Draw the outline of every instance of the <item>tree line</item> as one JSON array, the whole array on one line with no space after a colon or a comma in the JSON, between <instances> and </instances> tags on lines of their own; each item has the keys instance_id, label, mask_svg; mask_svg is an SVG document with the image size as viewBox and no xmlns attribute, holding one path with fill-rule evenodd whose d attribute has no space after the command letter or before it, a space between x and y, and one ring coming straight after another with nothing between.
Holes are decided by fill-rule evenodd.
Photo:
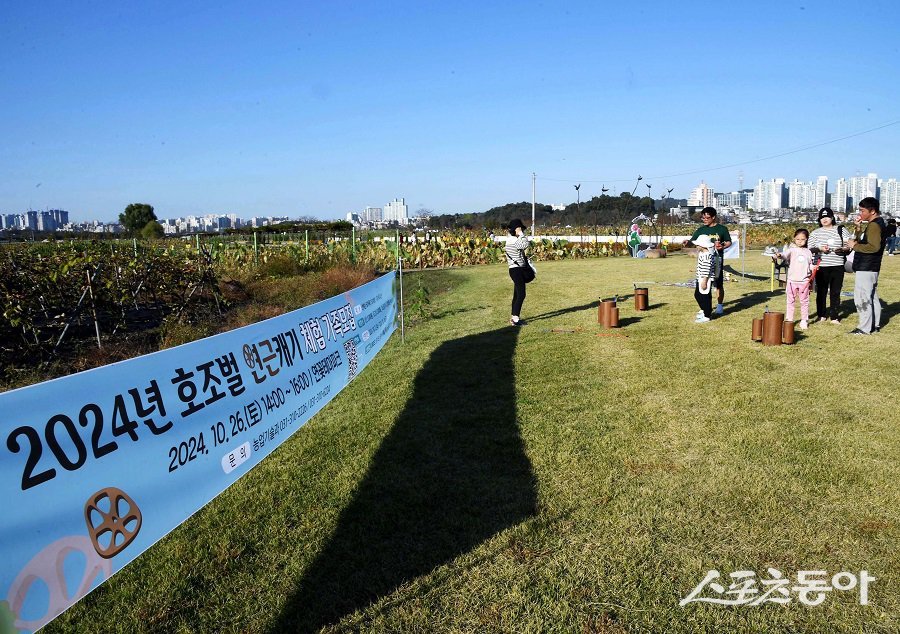
<instances>
[{"instance_id":1,"label":"tree line","mask_svg":"<svg viewBox=\"0 0 900 634\"><path fill-rule=\"evenodd\" d=\"M535 222L541 226L567 225L578 226L607 226L627 223L633 218L641 214L651 217L659 211L667 212L668 208L680 204L686 204L686 200L678 199L666 199L664 204L648 196L640 197L625 192L617 196L601 195L584 201L569 204L563 209L554 209L548 204L535 204ZM483 228L499 231L504 229L513 218L519 218L530 224L532 209L532 203L523 201L492 208L484 212L453 214L432 215L428 220L428 226L437 229L462 228L466 229Z\"/></svg>"}]
</instances>

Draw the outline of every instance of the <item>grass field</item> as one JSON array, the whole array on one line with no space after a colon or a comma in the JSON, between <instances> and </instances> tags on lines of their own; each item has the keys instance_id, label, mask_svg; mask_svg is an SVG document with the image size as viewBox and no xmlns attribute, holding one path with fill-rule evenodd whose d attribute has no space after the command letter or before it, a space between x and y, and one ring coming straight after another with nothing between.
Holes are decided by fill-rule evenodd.
<instances>
[{"instance_id":1,"label":"grass field","mask_svg":"<svg viewBox=\"0 0 900 634\"><path fill-rule=\"evenodd\" d=\"M750 341L751 321L765 309L784 310L784 296L769 294L769 279L728 282L725 317L697 325L692 289L664 284L691 280L693 260L682 254L659 260L606 259L539 263L539 279L528 286L523 328L507 327L511 284L503 265L418 273L406 277L408 294L421 283L431 290L431 316L408 328L404 345L397 333L373 362L317 416L255 470L44 630L50 632L265 632L322 631L428 632L900 632L900 425L897 362L900 356L900 258L886 258L880 293L887 306L881 334L851 338L855 315L840 325L814 324L793 346L765 347ZM772 603L752 607L679 602L715 568L730 585L730 573L747 569L768 580L772 567L793 583L799 570L870 572L869 605L860 605L859 589L829 592L820 606ZM619 294L621 330L605 331L597 324L597 298ZM651 310L637 314L630 296L633 282L648 282ZM748 271L768 275L767 261L755 253L747 256Z\"/></svg>"}]
</instances>

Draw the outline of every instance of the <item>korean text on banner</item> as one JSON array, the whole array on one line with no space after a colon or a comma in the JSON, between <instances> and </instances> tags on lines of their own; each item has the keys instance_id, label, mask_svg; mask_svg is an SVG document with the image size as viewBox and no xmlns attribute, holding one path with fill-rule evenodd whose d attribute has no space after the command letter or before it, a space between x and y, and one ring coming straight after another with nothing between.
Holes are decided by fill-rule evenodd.
<instances>
[{"instance_id":1,"label":"korean text on banner","mask_svg":"<svg viewBox=\"0 0 900 634\"><path fill-rule=\"evenodd\" d=\"M0 429L6 442L0 449L0 496L4 501L4 513L0 517L0 621L11 618L18 630L31 631L46 624L209 502L268 455L336 395L377 354L396 327L395 276L393 272L351 291L281 316L186 345L63 378L0 394Z\"/></svg>"}]
</instances>

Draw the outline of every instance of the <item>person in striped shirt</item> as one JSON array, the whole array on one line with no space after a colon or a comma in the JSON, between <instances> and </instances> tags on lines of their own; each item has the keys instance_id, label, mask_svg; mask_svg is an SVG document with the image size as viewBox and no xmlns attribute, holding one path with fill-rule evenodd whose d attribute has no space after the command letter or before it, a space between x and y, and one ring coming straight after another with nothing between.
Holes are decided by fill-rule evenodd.
<instances>
[{"instance_id":1,"label":"person in striped shirt","mask_svg":"<svg viewBox=\"0 0 900 634\"><path fill-rule=\"evenodd\" d=\"M831 323L839 324L840 295L845 273L844 267L847 249L846 241L853 236L844 226L836 226L834 211L826 206L819 210L818 219L819 227L810 234L809 249L820 256L820 261L815 278L816 290L816 311L819 322L824 322L830 318ZM826 313L826 302L831 304Z\"/></svg>"},{"instance_id":2,"label":"person in striped shirt","mask_svg":"<svg viewBox=\"0 0 900 634\"><path fill-rule=\"evenodd\" d=\"M534 279L533 274L528 264L526 251L530 244L525 234L525 225L520 219L516 218L509 223L509 233L511 237L507 241L505 247L505 253L508 265L509 275L513 282L514 286L511 315L509 322L511 326L520 326L525 324L520 318L521 309L526 296L526 282Z\"/></svg>"},{"instance_id":3,"label":"person in striped shirt","mask_svg":"<svg viewBox=\"0 0 900 634\"><path fill-rule=\"evenodd\" d=\"M716 275L714 257L712 251L714 244L712 238L708 235L701 235L692 241L697 249L697 266L696 270L697 278L695 290L695 298L700 309L696 316L695 323L705 323L710 321L712 313L712 294L713 280Z\"/></svg>"}]
</instances>

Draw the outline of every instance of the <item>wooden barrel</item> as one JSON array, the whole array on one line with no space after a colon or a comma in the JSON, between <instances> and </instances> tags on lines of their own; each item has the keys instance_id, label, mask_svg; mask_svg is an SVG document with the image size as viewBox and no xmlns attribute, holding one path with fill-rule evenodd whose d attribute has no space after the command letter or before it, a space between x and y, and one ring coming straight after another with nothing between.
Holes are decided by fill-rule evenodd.
<instances>
[{"instance_id":1,"label":"wooden barrel","mask_svg":"<svg viewBox=\"0 0 900 634\"><path fill-rule=\"evenodd\" d=\"M608 319L608 324L605 326L608 328L619 328L619 310L617 307L609 308Z\"/></svg>"},{"instance_id":2,"label":"wooden barrel","mask_svg":"<svg viewBox=\"0 0 900 634\"><path fill-rule=\"evenodd\" d=\"M616 324L618 321L616 299L609 299L607 300L601 300L599 311L599 323L605 328L611 328L610 324L612 316L612 312L616 310Z\"/></svg>"},{"instance_id":3,"label":"wooden barrel","mask_svg":"<svg viewBox=\"0 0 900 634\"><path fill-rule=\"evenodd\" d=\"M763 318L763 330L762 341L763 345L774 346L781 345L782 341L782 325L784 321L784 314L779 312L766 312Z\"/></svg>"},{"instance_id":4,"label":"wooden barrel","mask_svg":"<svg viewBox=\"0 0 900 634\"><path fill-rule=\"evenodd\" d=\"M752 341L758 342L762 340L763 326L763 318L756 318L752 320L752 335L751 337Z\"/></svg>"},{"instance_id":5,"label":"wooden barrel","mask_svg":"<svg viewBox=\"0 0 900 634\"><path fill-rule=\"evenodd\" d=\"M790 345L795 343L795 321L784 321L782 328L782 340L784 344Z\"/></svg>"},{"instance_id":6,"label":"wooden barrel","mask_svg":"<svg viewBox=\"0 0 900 634\"><path fill-rule=\"evenodd\" d=\"M647 288L635 288L634 293L635 309L638 311L643 311L648 309L649 303L649 296Z\"/></svg>"}]
</instances>

